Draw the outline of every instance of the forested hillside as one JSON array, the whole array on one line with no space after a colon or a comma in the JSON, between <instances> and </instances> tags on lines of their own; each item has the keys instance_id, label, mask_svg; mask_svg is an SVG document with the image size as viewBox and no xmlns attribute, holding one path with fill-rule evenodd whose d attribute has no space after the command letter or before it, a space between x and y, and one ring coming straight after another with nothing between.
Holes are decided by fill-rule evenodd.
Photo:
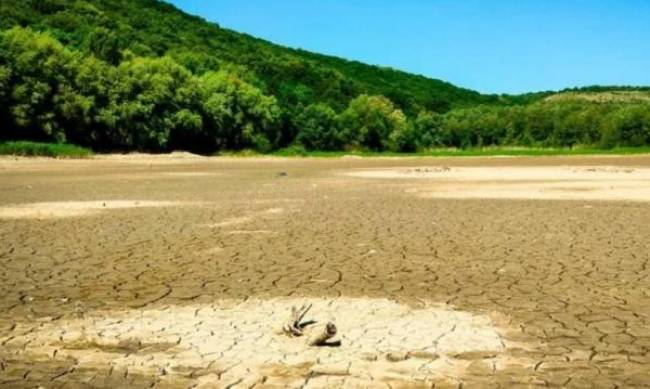
<instances>
[{"instance_id":1,"label":"forested hillside","mask_svg":"<svg viewBox=\"0 0 650 389\"><path fill-rule=\"evenodd\" d=\"M630 146L650 144L650 110L646 91L597 88L568 91L559 95L547 92L515 96L484 95L440 81L389 69L287 48L226 29L184 13L163 2L152 0L0 0L0 138L74 142L100 150L132 150L163 151L181 149L205 153L251 148L263 151L294 145L317 150L359 149L409 151L437 147L462 147L498 145L571 146L575 145Z\"/></svg>"}]
</instances>

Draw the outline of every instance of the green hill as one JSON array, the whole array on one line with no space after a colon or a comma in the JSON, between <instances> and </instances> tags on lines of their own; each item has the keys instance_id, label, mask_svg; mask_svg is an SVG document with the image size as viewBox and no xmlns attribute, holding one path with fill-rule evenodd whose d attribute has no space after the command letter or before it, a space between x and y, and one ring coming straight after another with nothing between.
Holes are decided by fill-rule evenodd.
<instances>
[{"instance_id":1,"label":"green hill","mask_svg":"<svg viewBox=\"0 0 650 389\"><path fill-rule=\"evenodd\" d=\"M136 150L159 151L182 149L205 153L250 148L267 151L292 145L315 150L355 149L408 151L438 147L470 147L494 145L554 146L598 145L604 147L650 145L650 103L647 88L623 87L588 87L555 92L539 92L520 95L486 95L441 81L392 69L289 48L223 28L156 0L25 0L0 2L0 139L70 142L100 150Z\"/></svg>"},{"instance_id":2,"label":"green hill","mask_svg":"<svg viewBox=\"0 0 650 389\"><path fill-rule=\"evenodd\" d=\"M127 50L143 56L160 56L168 54L193 71L200 73L232 64L242 65L251 70L263 86L264 91L277 97L282 104L293 105L302 102L323 101L342 109L353 98L362 93L385 95L407 113L416 113L423 109L445 111L453 107L498 102L497 96L488 96L441 81L390 69L284 47L221 27L185 13L166 3L153 0L24 0L13 2L3 2L0 7L1 27L6 29L15 25L28 26L38 31L48 31L66 46L87 51L114 63L119 61L120 51Z\"/></svg>"}]
</instances>

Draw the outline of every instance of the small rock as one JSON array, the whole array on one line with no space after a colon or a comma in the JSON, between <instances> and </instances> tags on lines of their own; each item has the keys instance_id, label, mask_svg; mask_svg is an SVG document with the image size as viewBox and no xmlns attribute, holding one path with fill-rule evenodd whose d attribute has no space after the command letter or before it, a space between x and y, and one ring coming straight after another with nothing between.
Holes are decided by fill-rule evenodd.
<instances>
[{"instance_id":1,"label":"small rock","mask_svg":"<svg viewBox=\"0 0 650 389\"><path fill-rule=\"evenodd\" d=\"M386 360L390 362L399 362L407 360L410 356L408 352L390 352L386 354Z\"/></svg>"}]
</instances>

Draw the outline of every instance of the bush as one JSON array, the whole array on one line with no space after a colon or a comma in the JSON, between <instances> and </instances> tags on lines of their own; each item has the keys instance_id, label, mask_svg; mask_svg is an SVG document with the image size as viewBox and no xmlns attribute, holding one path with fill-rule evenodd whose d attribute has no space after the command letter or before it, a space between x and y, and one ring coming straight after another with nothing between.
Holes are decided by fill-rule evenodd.
<instances>
[{"instance_id":1,"label":"bush","mask_svg":"<svg viewBox=\"0 0 650 389\"><path fill-rule=\"evenodd\" d=\"M290 145L292 146L278 150L273 153L274 155L287 157L298 156L308 156L309 154L307 150L301 145Z\"/></svg>"},{"instance_id":2,"label":"bush","mask_svg":"<svg viewBox=\"0 0 650 389\"><path fill-rule=\"evenodd\" d=\"M24 141L0 142L0 155L29 156L41 156L61 158L85 158L93 155L92 151L88 149L79 146L67 144L61 144L43 143Z\"/></svg>"}]
</instances>

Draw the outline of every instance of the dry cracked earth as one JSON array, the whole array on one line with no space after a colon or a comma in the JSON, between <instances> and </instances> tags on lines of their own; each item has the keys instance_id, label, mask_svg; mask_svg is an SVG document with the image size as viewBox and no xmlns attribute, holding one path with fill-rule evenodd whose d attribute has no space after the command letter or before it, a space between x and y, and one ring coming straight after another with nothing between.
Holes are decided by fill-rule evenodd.
<instances>
[{"instance_id":1,"label":"dry cracked earth","mask_svg":"<svg viewBox=\"0 0 650 389\"><path fill-rule=\"evenodd\" d=\"M612 388L650 387L650 157L492 158L444 159L231 159L176 156L112 156L80 161L0 158L0 388L240 388L583 387ZM293 306L312 303L309 320L337 323L339 344L309 348L303 338L290 338L278 332Z\"/></svg>"}]
</instances>

